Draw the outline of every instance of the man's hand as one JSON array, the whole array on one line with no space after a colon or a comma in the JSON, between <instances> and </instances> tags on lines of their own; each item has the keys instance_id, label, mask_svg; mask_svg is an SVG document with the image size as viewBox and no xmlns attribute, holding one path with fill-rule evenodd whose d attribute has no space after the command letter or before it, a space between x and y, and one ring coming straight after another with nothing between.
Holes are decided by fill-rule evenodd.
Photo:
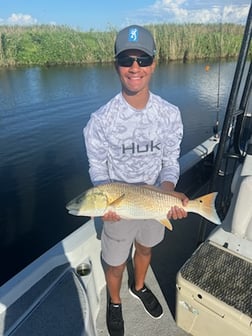
<instances>
[{"instance_id":1,"label":"man's hand","mask_svg":"<svg viewBox=\"0 0 252 336\"><path fill-rule=\"evenodd\" d=\"M113 221L115 222L120 220L121 218L120 216L115 213L117 212L109 211L106 213L105 213L103 217L102 216L103 221Z\"/></svg>"},{"instance_id":2,"label":"man's hand","mask_svg":"<svg viewBox=\"0 0 252 336\"><path fill-rule=\"evenodd\" d=\"M176 220L177 219L181 219L187 217L187 213L185 209L178 206L174 206L168 211L167 216L167 218ZM170 193L181 200L181 203L185 208L189 201L189 198L183 193L173 191L173 192Z\"/></svg>"},{"instance_id":3,"label":"man's hand","mask_svg":"<svg viewBox=\"0 0 252 336\"><path fill-rule=\"evenodd\" d=\"M182 207L183 205L185 208L189 201L189 198L183 193L174 191L174 184L168 181L164 181L161 185L161 189L170 194L180 199L181 201ZM187 217L187 211L186 213L185 209L181 208L178 206L174 206L168 211L167 216L168 219L172 219L176 220L177 219L181 219Z\"/></svg>"}]
</instances>

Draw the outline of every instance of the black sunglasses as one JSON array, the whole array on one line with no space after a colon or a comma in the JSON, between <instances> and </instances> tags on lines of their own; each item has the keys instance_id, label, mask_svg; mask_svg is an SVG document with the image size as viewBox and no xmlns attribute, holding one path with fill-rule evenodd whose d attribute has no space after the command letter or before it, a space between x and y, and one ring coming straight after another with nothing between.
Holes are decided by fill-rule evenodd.
<instances>
[{"instance_id":1,"label":"black sunglasses","mask_svg":"<svg viewBox=\"0 0 252 336\"><path fill-rule=\"evenodd\" d=\"M152 65L153 61L153 57L147 55L145 56L134 57L125 55L123 56L121 56L117 57L117 64L122 67L130 67L133 65L134 61L136 61L140 67L146 67Z\"/></svg>"}]
</instances>

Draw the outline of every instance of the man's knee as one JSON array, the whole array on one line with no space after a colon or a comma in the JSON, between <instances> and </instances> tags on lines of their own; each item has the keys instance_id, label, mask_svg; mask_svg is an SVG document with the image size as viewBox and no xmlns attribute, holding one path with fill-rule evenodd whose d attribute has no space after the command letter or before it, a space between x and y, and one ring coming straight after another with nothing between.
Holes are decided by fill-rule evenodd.
<instances>
[{"instance_id":1,"label":"man's knee","mask_svg":"<svg viewBox=\"0 0 252 336\"><path fill-rule=\"evenodd\" d=\"M119 278L121 277L124 271L125 267L125 263L123 264L118 266L114 266L108 265L107 267L106 274L109 274L114 277Z\"/></svg>"},{"instance_id":2,"label":"man's knee","mask_svg":"<svg viewBox=\"0 0 252 336\"><path fill-rule=\"evenodd\" d=\"M136 253L140 255L146 256L150 256L152 251L152 248L151 247L147 247L142 245L137 242L135 242Z\"/></svg>"}]
</instances>

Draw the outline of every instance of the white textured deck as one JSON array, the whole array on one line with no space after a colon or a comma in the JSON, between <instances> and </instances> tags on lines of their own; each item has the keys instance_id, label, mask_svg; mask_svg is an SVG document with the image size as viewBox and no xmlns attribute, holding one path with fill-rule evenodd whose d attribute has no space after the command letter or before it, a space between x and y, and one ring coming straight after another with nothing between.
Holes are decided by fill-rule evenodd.
<instances>
[{"instance_id":1,"label":"white textured deck","mask_svg":"<svg viewBox=\"0 0 252 336\"><path fill-rule=\"evenodd\" d=\"M121 291L123 313L125 329L125 336L151 336L155 335L162 336L184 336L189 335L181 329L177 327L159 286L151 268L150 268L147 275L146 285L154 292L162 305L164 312L164 314L161 319L156 320L151 318L144 310L143 305L128 292L128 272L125 271L123 279L123 283ZM108 335L106 324L106 289L103 289L101 296L101 309L97 319L97 335L100 336Z\"/></svg>"}]
</instances>

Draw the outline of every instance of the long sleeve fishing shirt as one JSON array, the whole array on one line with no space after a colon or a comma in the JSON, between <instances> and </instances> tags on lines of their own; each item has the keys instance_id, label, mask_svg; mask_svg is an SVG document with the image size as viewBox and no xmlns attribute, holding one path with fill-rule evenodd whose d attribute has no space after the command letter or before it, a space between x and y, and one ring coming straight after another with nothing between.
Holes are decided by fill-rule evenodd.
<instances>
[{"instance_id":1,"label":"long sleeve fishing shirt","mask_svg":"<svg viewBox=\"0 0 252 336\"><path fill-rule=\"evenodd\" d=\"M89 162L89 172L91 180L94 184L102 183L112 181L120 181L130 183L145 183L151 185L159 185L164 181L169 181L176 185L180 173L178 160L180 152L180 148L183 132L183 127L180 112L178 108L160 97L150 92L148 103L144 109L138 110L128 104L120 92L105 105L91 115L90 119L84 130L84 136L87 154Z\"/></svg>"}]
</instances>

